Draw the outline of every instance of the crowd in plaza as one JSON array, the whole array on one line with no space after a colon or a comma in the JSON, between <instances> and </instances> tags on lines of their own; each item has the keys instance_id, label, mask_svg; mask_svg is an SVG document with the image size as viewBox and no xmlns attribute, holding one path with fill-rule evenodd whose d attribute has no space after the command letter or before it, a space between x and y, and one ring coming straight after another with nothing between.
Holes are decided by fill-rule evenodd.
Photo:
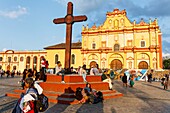
<instances>
[{"instance_id":1,"label":"crowd in plaza","mask_svg":"<svg viewBox=\"0 0 170 113\"><path fill-rule=\"evenodd\" d=\"M74 69L72 66L70 69L66 69L62 68L62 65L60 61L58 61L54 71L55 76L61 76L62 79L61 83L65 84L64 77L65 75L70 74L75 74L81 76L83 80L86 85L86 87L82 88L78 87L76 90L75 94L76 98L79 102L80 103L95 103L102 102L103 100L103 95L101 91L97 91L91 87L91 84L87 81L86 77L90 75L91 76L101 76L102 83L103 82L107 82L109 85L109 90L113 90L113 81L116 75L115 76L115 72L111 69L100 69L98 65L99 64L92 65L90 69L86 69L86 65L80 66L78 67L80 68ZM43 94L43 90L38 84L41 82L46 82L48 70L48 64L45 59L42 59L40 72L37 72L37 70L28 69L24 69L24 71L22 74L22 78L20 82L23 89L26 89L26 93L19 99L14 109L14 113L17 111L15 110L21 110L25 113L31 113L31 111L35 113L39 112L37 111L39 110L35 109L36 104L33 102L38 100L38 96L42 94ZM123 76L119 76L121 81L122 79L123 87L134 87L135 82L135 78L137 77L135 69L130 71L130 75L128 78L125 72L124 74L123 72ZM170 74L165 74L161 79L161 84L164 88L167 91L169 84L170 86L169 79ZM147 72L146 77L148 82L152 84L153 78L153 71L155 70L151 70ZM0 73L3 77L4 70L3 72L1 68ZM47 98L47 102L49 100L46 96L43 98ZM49 107L47 105L45 109ZM16 73L14 74L21 75L17 73Z\"/></svg>"},{"instance_id":2,"label":"crowd in plaza","mask_svg":"<svg viewBox=\"0 0 170 113\"><path fill-rule=\"evenodd\" d=\"M15 75L19 75L20 76L21 75L21 71L11 70L13 71L7 70L6 71L1 68L0 71L0 76L1 78L5 76L8 78L9 77L14 77Z\"/></svg>"}]
</instances>

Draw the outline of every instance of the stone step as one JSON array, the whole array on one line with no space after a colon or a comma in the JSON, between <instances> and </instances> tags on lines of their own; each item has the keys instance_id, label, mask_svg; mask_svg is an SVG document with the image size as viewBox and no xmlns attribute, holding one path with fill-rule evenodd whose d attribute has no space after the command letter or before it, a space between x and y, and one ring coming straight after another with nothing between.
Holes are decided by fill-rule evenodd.
<instances>
[{"instance_id":1,"label":"stone step","mask_svg":"<svg viewBox=\"0 0 170 113\"><path fill-rule=\"evenodd\" d=\"M84 88L86 85L87 84L83 82L82 76L76 75L66 75L64 78L66 83L61 83L61 76L53 75L47 75L47 81L45 82L40 83L40 85L43 89L43 93L49 98L49 102L57 103L70 104L77 104L78 102L79 101L75 99L75 97L74 93L76 92L76 88L81 87L79 88ZM92 76L87 76L87 80L91 85L92 88L98 91L101 91L103 94L104 99L115 98L122 96L124 96L120 93L118 93L114 90L108 90L109 88L109 84L101 81L101 76L97 76L91 75ZM19 98L22 92L25 92L25 90L14 90L14 92L12 93L8 93L6 94L7 96Z\"/></svg>"},{"instance_id":2,"label":"stone step","mask_svg":"<svg viewBox=\"0 0 170 113\"><path fill-rule=\"evenodd\" d=\"M66 75L64 76L64 80L66 83L70 83L83 82L82 76L78 75L74 75L76 74L72 75ZM47 82L61 82L62 78L61 75L47 74ZM98 75L94 76L96 75L87 75L86 78L87 81L90 82L96 82L101 81L101 76L96 76Z\"/></svg>"},{"instance_id":3,"label":"stone step","mask_svg":"<svg viewBox=\"0 0 170 113\"><path fill-rule=\"evenodd\" d=\"M43 91L43 94L47 96L52 96L59 97L57 96L69 98L74 98L75 97L74 93L64 93L60 92L48 91ZM19 94L27 92L24 90L14 90L14 93Z\"/></svg>"},{"instance_id":4,"label":"stone step","mask_svg":"<svg viewBox=\"0 0 170 113\"><path fill-rule=\"evenodd\" d=\"M71 93L76 91L76 88L80 87L83 88L86 86L86 83L80 82L82 83L64 83L64 84L52 82L42 82L44 83L40 83L40 85L43 89L47 91L51 91L62 92ZM96 90L108 90L109 88L109 87L108 83L104 82L90 82L92 88Z\"/></svg>"},{"instance_id":5,"label":"stone step","mask_svg":"<svg viewBox=\"0 0 170 113\"><path fill-rule=\"evenodd\" d=\"M74 93L67 93L55 92L49 91L51 92L46 91L42 92L48 97L49 101L50 102L54 103L69 104L78 104L78 100L75 99L75 97ZM107 90L103 90L101 91L103 94L103 98L106 99L115 98L123 96L124 95L120 93L115 91L114 89L113 91ZM21 93L19 93L24 91L25 90L18 91L20 90L16 90L12 93L7 93L6 96L14 97L16 98L20 98Z\"/></svg>"}]
</instances>

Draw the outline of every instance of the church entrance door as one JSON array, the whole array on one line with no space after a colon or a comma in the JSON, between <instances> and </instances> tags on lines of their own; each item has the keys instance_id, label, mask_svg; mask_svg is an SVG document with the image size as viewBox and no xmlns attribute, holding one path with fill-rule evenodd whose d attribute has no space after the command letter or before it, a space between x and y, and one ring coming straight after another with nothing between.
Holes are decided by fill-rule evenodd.
<instances>
[{"instance_id":1,"label":"church entrance door","mask_svg":"<svg viewBox=\"0 0 170 113\"><path fill-rule=\"evenodd\" d=\"M122 69L122 62L120 60L116 59L114 61L113 59L110 65L110 68L114 70L117 70Z\"/></svg>"},{"instance_id":2,"label":"church entrance door","mask_svg":"<svg viewBox=\"0 0 170 113\"><path fill-rule=\"evenodd\" d=\"M10 70L10 65L8 65L7 68L7 70Z\"/></svg>"},{"instance_id":3,"label":"church entrance door","mask_svg":"<svg viewBox=\"0 0 170 113\"><path fill-rule=\"evenodd\" d=\"M95 61L91 61L93 62L90 62L90 67L95 66L96 66L97 63Z\"/></svg>"},{"instance_id":4,"label":"church entrance door","mask_svg":"<svg viewBox=\"0 0 170 113\"><path fill-rule=\"evenodd\" d=\"M145 61L141 61L138 66L138 69L148 69L148 63Z\"/></svg>"}]
</instances>

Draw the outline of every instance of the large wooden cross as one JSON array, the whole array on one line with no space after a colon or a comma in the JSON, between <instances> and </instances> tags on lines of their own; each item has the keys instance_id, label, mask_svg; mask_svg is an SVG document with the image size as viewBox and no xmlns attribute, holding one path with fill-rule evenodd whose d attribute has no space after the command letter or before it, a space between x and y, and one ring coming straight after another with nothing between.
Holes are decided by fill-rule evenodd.
<instances>
[{"instance_id":1,"label":"large wooden cross","mask_svg":"<svg viewBox=\"0 0 170 113\"><path fill-rule=\"evenodd\" d=\"M85 15L81 16L73 16L73 6L72 2L68 2L67 11L67 15L63 18L58 18L53 20L53 22L56 24L60 24L65 23L67 24L66 29L66 41L65 48L66 46L65 53L65 67L66 69L70 68L71 55L71 51L72 35L72 24L74 24L74 22L79 22L88 20L87 19L87 18Z\"/></svg>"}]
</instances>

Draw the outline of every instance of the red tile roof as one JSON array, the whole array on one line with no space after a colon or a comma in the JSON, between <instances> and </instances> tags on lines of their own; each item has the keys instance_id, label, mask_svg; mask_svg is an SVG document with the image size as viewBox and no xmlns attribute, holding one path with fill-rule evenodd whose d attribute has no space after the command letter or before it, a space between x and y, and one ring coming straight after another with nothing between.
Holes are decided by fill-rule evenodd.
<instances>
[{"instance_id":1,"label":"red tile roof","mask_svg":"<svg viewBox=\"0 0 170 113\"><path fill-rule=\"evenodd\" d=\"M62 43L58 44L46 47L43 49L65 49L65 43ZM80 42L75 42L77 43L72 43L71 45L71 49L81 49L82 47L82 43Z\"/></svg>"}]
</instances>

